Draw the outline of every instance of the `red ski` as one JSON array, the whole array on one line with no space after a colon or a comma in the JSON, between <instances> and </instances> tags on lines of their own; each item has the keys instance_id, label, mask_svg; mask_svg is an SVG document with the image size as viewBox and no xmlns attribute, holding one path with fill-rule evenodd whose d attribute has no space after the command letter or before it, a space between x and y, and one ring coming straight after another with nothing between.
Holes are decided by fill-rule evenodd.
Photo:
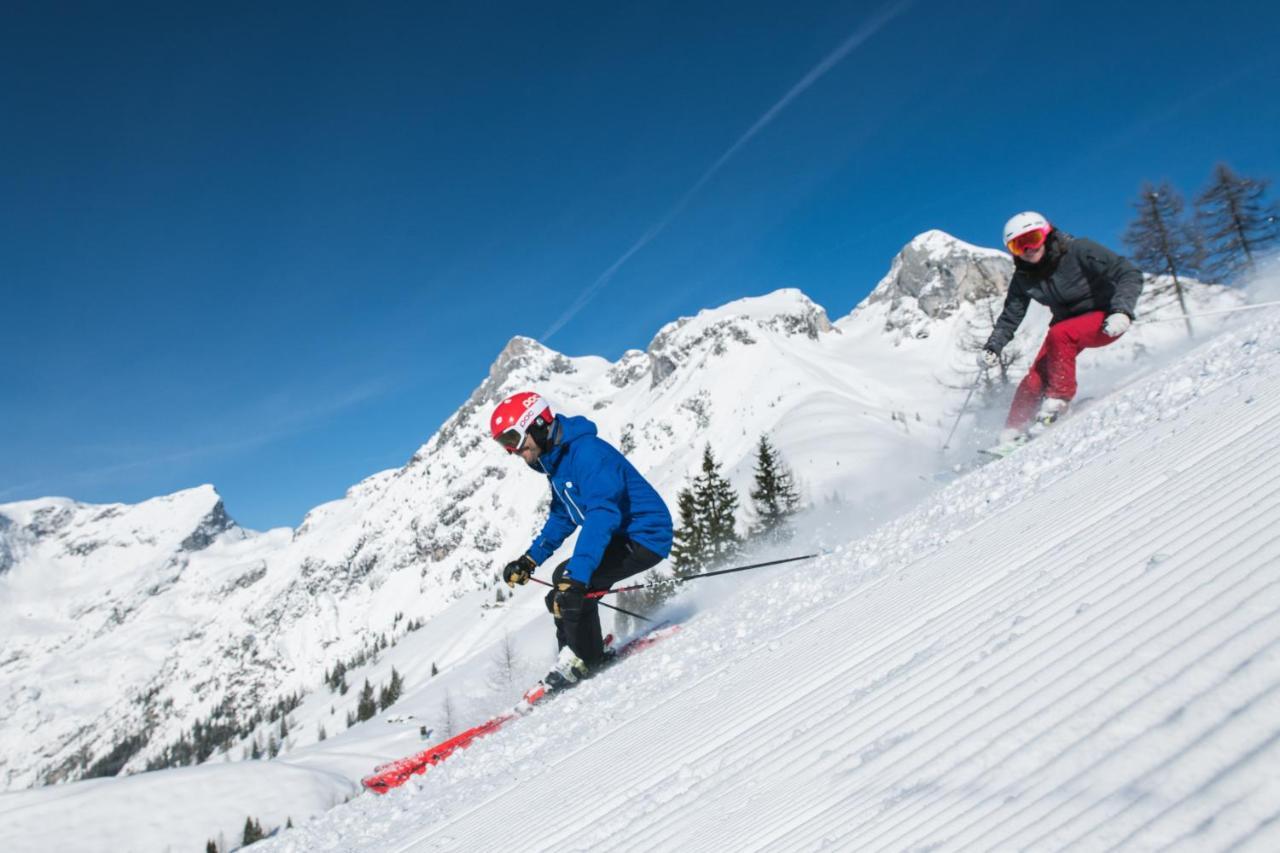
<instances>
[{"instance_id":1,"label":"red ski","mask_svg":"<svg viewBox=\"0 0 1280 853\"><path fill-rule=\"evenodd\" d=\"M475 740L496 731L512 720L524 715L548 695L545 686L540 682L527 692L515 710L495 717L414 755L377 766L372 775L362 779L363 787L375 793L382 794L404 783L412 775L425 773L429 768L444 761L457 750L466 748ZM680 630L679 624L654 629L632 639L618 650L617 660L647 648Z\"/></svg>"}]
</instances>

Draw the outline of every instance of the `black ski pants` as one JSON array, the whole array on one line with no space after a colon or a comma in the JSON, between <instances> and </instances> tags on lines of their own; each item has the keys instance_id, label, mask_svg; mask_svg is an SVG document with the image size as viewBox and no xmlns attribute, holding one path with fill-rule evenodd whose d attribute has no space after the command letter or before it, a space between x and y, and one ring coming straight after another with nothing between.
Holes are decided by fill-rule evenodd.
<instances>
[{"instance_id":1,"label":"black ski pants","mask_svg":"<svg viewBox=\"0 0 1280 853\"><path fill-rule=\"evenodd\" d=\"M624 537L612 538L588 584L588 591L609 589L614 583L642 572L658 564L663 558L647 548ZM604 657L603 639L599 616L598 599L588 598L584 603L577 620L555 619L558 647L569 645L575 654L589 666L597 665ZM553 586L561 580L569 561L564 561L552 573ZM556 591L554 587L545 598L547 609L554 614L553 600Z\"/></svg>"}]
</instances>

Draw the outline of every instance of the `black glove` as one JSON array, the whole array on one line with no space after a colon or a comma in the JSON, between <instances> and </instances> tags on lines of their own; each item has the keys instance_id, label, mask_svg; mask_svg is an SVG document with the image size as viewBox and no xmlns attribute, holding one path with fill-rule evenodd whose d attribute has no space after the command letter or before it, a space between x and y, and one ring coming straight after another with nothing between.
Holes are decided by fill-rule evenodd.
<instances>
[{"instance_id":1,"label":"black glove","mask_svg":"<svg viewBox=\"0 0 1280 853\"><path fill-rule=\"evenodd\" d=\"M503 579L510 588L518 584L527 584L538 564L526 553L516 560L506 565L503 571Z\"/></svg>"},{"instance_id":2,"label":"black glove","mask_svg":"<svg viewBox=\"0 0 1280 853\"><path fill-rule=\"evenodd\" d=\"M587 587L583 582L565 576L557 583L552 611L555 618L572 622L577 621L586 599Z\"/></svg>"}]
</instances>

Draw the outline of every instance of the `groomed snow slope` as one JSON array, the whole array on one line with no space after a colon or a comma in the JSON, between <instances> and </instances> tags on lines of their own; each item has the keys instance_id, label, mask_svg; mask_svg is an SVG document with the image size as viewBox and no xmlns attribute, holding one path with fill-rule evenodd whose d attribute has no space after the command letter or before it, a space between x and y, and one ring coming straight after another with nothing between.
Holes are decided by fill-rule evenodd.
<instances>
[{"instance_id":1,"label":"groomed snow slope","mask_svg":"<svg viewBox=\"0 0 1280 853\"><path fill-rule=\"evenodd\" d=\"M581 850L1224 849L1280 850L1280 368L1280 320L1239 325L1166 368L1098 402L1023 451L942 488L915 511L807 566L705 583L680 604L686 627L679 636L576 689L383 798L367 795L263 845L275 850Z\"/></svg>"}]
</instances>

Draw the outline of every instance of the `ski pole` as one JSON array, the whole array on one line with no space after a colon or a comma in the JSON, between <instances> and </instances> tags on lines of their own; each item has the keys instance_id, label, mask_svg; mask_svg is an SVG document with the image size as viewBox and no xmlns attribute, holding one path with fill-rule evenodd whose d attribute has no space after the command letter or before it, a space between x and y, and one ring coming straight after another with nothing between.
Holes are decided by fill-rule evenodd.
<instances>
[{"instance_id":1,"label":"ski pole","mask_svg":"<svg viewBox=\"0 0 1280 853\"><path fill-rule=\"evenodd\" d=\"M982 372L980 371L969 391L959 412L956 420L941 449L944 450L948 449L950 441L964 414L973 395L981 381L982 377Z\"/></svg>"},{"instance_id":2,"label":"ski pole","mask_svg":"<svg viewBox=\"0 0 1280 853\"><path fill-rule=\"evenodd\" d=\"M1193 313L1164 318L1147 318L1137 321L1139 325L1164 322L1180 322L1185 319L1207 316L1233 313L1270 307L1280 305L1280 301L1273 301L1260 303L1219 310Z\"/></svg>"},{"instance_id":3,"label":"ski pole","mask_svg":"<svg viewBox=\"0 0 1280 853\"><path fill-rule=\"evenodd\" d=\"M651 619L637 613L607 603L602 601L597 602L602 606L616 611L645 622L651 622ZM623 590L609 590L611 591L591 592L587 593L587 598L598 599L608 592ZM542 585L550 587L554 587L554 585L539 578L530 576L530 580Z\"/></svg>"},{"instance_id":4,"label":"ski pole","mask_svg":"<svg viewBox=\"0 0 1280 853\"><path fill-rule=\"evenodd\" d=\"M816 553L747 565L733 568L702 573L681 578L675 578L656 582L590 592L587 597L598 598L610 594L633 591L668 584L682 583L697 579L749 570L814 558L821 555Z\"/></svg>"}]
</instances>

